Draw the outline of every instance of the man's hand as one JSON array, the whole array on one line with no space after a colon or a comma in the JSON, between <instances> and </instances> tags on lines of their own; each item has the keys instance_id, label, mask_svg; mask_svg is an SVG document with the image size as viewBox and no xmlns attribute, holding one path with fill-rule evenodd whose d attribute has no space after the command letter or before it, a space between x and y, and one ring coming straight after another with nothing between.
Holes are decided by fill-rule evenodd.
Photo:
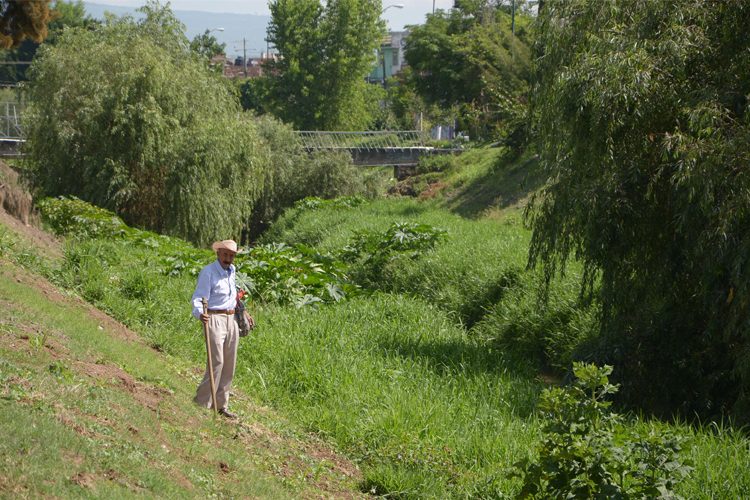
<instances>
[{"instance_id":1,"label":"man's hand","mask_svg":"<svg viewBox=\"0 0 750 500\"><path fill-rule=\"evenodd\" d=\"M253 317L252 316L248 314L247 316L249 327L250 330L254 329L255 325L255 321Z\"/></svg>"},{"instance_id":2,"label":"man's hand","mask_svg":"<svg viewBox=\"0 0 750 500\"><path fill-rule=\"evenodd\" d=\"M208 324L209 319L209 315L207 313L203 313L200 315L200 319L204 324Z\"/></svg>"}]
</instances>

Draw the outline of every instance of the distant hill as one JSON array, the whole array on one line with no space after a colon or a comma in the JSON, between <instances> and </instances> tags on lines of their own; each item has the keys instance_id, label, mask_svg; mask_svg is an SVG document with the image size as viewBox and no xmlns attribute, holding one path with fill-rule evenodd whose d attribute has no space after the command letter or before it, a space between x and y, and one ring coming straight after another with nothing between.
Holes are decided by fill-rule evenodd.
<instances>
[{"instance_id":1,"label":"distant hill","mask_svg":"<svg viewBox=\"0 0 750 500\"><path fill-rule=\"evenodd\" d=\"M212 33L219 42L226 44L227 55L232 56L243 55L243 37L248 57L256 57L267 50L267 45L265 41L266 27L270 20L270 16L248 14L218 13L174 10L175 15L186 27L186 34L190 40L207 29L224 28L223 32L216 31ZM136 18L143 17L133 8L98 4L90 2L84 2L87 14L96 19L104 19L104 13L109 12L118 16L130 15Z\"/></svg>"}]
</instances>

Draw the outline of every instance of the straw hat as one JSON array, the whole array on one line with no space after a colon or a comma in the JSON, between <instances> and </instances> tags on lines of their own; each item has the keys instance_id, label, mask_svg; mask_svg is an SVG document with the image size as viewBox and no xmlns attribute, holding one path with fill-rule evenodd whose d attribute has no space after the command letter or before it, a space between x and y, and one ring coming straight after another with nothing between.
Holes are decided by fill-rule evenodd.
<instances>
[{"instance_id":1,"label":"straw hat","mask_svg":"<svg viewBox=\"0 0 750 500\"><path fill-rule=\"evenodd\" d=\"M221 241L217 241L212 244L212 250L217 251L220 249L224 249L236 254L238 251L237 243L233 240L223 240Z\"/></svg>"}]
</instances>

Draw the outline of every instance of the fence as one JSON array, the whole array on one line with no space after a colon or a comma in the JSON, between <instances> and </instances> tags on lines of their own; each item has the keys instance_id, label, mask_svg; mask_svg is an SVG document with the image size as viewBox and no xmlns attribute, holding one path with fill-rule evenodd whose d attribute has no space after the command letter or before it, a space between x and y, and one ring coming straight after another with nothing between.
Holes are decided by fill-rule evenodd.
<instances>
[{"instance_id":1,"label":"fence","mask_svg":"<svg viewBox=\"0 0 750 500\"><path fill-rule=\"evenodd\" d=\"M425 148L425 142L429 137L428 133L420 131L366 131L356 132L344 131L340 132L326 131L297 131L298 136L304 148L309 149L341 149L358 150L391 149Z\"/></svg>"}]
</instances>

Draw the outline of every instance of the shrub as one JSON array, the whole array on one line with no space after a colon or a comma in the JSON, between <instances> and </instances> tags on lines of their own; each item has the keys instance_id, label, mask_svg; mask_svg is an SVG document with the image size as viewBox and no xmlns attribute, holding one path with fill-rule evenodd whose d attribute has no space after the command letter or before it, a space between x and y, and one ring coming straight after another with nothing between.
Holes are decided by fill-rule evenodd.
<instances>
[{"instance_id":1,"label":"shrub","mask_svg":"<svg viewBox=\"0 0 750 500\"><path fill-rule=\"evenodd\" d=\"M261 174L259 198L255 204L249 225L251 238L255 239L288 208L301 199L312 196L324 198L361 194L365 191L364 179L361 171L351 164L351 158L346 154L326 152L307 153L302 147L297 136L290 127L275 119L264 115L257 120L259 134L265 145L265 167Z\"/></svg>"},{"instance_id":2,"label":"shrub","mask_svg":"<svg viewBox=\"0 0 750 500\"><path fill-rule=\"evenodd\" d=\"M71 235L92 238L98 237L111 238L124 236L128 229L127 225L118 217L110 211L98 207L74 197L61 197L55 199L51 198L40 200L38 203L43 219L57 235Z\"/></svg>"},{"instance_id":3,"label":"shrub","mask_svg":"<svg viewBox=\"0 0 750 500\"><path fill-rule=\"evenodd\" d=\"M626 425L622 416L610 411L610 403L604 399L617 391L617 387L609 383L608 377L612 372L612 366L597 367L591 364L576 363L573 370L577 378L573 386L565 388L553 388L543 391L539 405L543 419L543 436L537 463L526 459L515 465L525 481L518 498L675 498L674 487L692 470L680 461L678 454L681 448L679 437L653 428L647 433L640 432L634 427Z\"/></svg>"},{"instance_id":4,"label":"shrub","mask_svg":"<svg viewBox=\"0 0 750 500\"><path fill-rule=\"evenodd\" d=\"M383 232L360 231L355 234L349 244L342 249L340 256L346 262L352 263L352 275L355 280L364 286L372 288L378 288L383 268L394 254L407 254L410 259L418 258L423 252L432 248L445 237L446 231L424 224L405 222L396 222Z\"/></svg>"}]
</instances>

